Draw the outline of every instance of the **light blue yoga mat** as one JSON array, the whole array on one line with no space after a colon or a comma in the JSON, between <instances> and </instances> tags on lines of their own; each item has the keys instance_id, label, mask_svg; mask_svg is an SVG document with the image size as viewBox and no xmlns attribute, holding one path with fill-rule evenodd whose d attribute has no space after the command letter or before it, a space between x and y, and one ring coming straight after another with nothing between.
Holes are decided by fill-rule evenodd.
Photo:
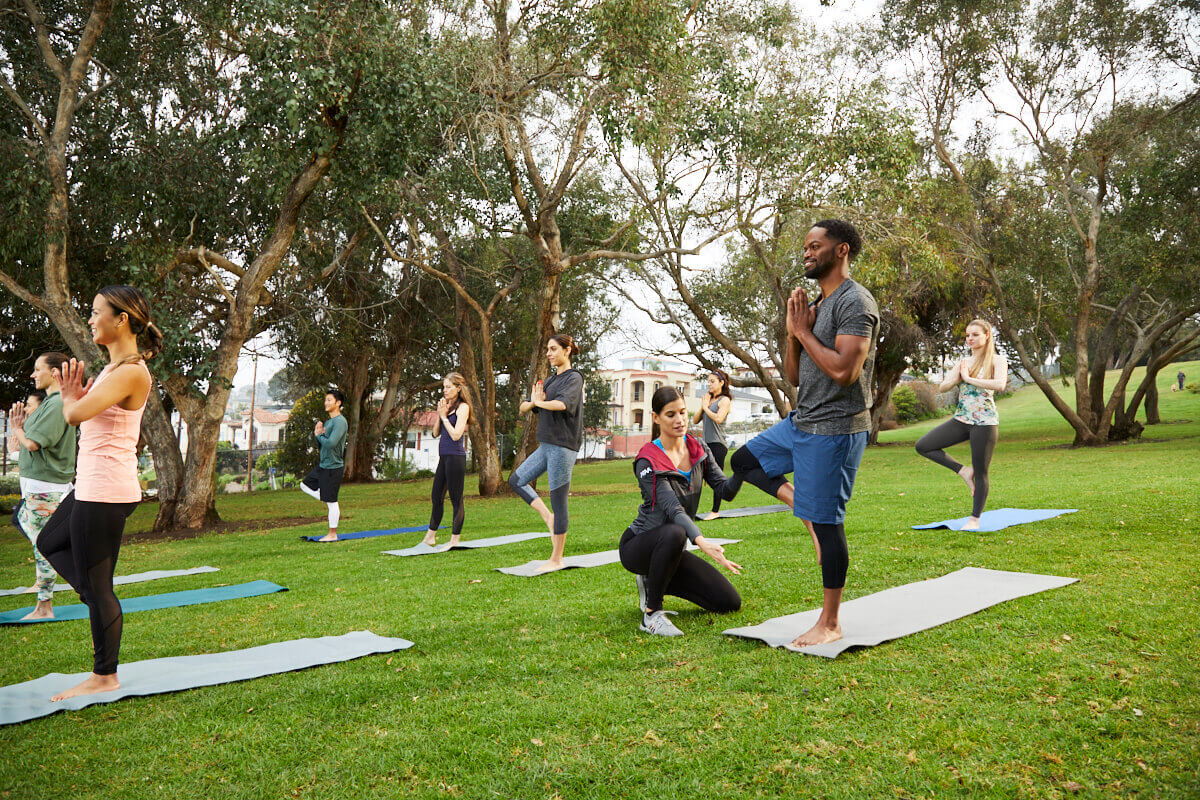
<instances>
[{"instance_id":1,"label":"light blue yoga mat","mask_svg":"<svg viewBox=\"0 0 1200 800\"><path fill-rule=\"evenodd\" d=\"M448 542L432 546L421 543L404 549L381 551L385 554L397 556L411 556L441 553L453 550L465 550L499 546L536 539L548 538L552 535L547 531L515 534L471 540L460 541L458 545L451 547Z\"/></svg>"},{"instance_id":2,"label":"light blue yoga mat","mask_svg":"<svg viewBox=\"0 0 1200 800\"><path fill-rule=\"evenodd\" d=\"M154 659L120 665L118 675L121 688L116 691L76 697L55 703L48 699L88 678L88 672L73 674L52 673L30 681L0 688L0 725L12 724L50 715L59 711L80 709L90 705L112 702L130 696L142 696L239 681L360 658L372 654L399 651L413 646L413 642L404 639L378 636L369 631L355 631L339 636L292 640L226 652Z\"/></svg>"},{"instance_id":3,"label":"light blue yoga mat","mask_svg":"<svg viewBox=\"0 0 1200 800\"><path fill-rule=\"evenodd\" d=\"M994 532L1010 526L1047 520L1064 514L1075 513L1079 509L1026 509L1004 508L984 512L980 518L980 525L976 532ZM941 528L960 531L970 517L963 517L922 525L915 525L911 527L916 530Z\"/></svg>"},{"instance_id":4,"label":"light blue yoga mat","mask_svg":"<svg viewBox=\"0 0 1200 800\"><path fill-rule=\"evenodd\" d=\"M347 533L339 533L337 541L378 537L403 533L420 532L428 530L427 526L417 526L388 529L380 529ZM326 534L319 534L311 536L305 535L300 537L306 541L317 542ZM336 543L334 542L324 542L327 543Z\"/></svg>"},{"instance_id":5,"label":"light blue yoga mat","mask_svg":"<svg viewBox=\"0 0 1200 800\"><path fill-rule=\"evenodd\" d=\"M114 586L196 574L215 572L220 569L209 566L202 566L194 568L179 570L155 570L123 576L115 577L113 581ZM5 590L0 590L0 596L27 594L37 593L37 586ZM54 588L54 592L65 591L73 591L72 587L59 577Z\"/></svg>"},{"instance_id":6,"label":"light blue yoga mat","mask_svg":"<svg viewBox=\"0 0 1200 800\"><path fill-rule=\"evenodd\" d=\"M183 591L121 599L122 612L127 613L224 601L287 591L287 588L266 580L260 580L236 585ZM88 607L82 604L54 607L54 618L23 621L20 618L32 611L33 607L18 609L0 614L0 624L36 624L88 618Z\"/></svg>"}]
</instances>

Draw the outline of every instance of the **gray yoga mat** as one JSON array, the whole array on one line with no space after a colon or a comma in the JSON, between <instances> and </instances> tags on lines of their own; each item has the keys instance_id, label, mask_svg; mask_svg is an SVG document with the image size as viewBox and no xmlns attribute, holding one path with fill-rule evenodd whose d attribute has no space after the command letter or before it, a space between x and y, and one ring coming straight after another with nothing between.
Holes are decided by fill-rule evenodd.
<instances>
[{"instance_id":1,"label":"gray yoga mat","mask_svg":"<svg viewBox=\"0 0 1200 800\"><path fill-rule=\"evenodd\" d=\"M596 567L619 562L619 550L615 549L588 554L563 557L564 569ZM495 568L500 572L521 577L536 577L554 573L550 572L540 573L536 571L546 560L534 560L518 566L501 568ZM742 540L719 539L706 537L710 542L720 545L736 544ZM689 542L686 549L693 550L699 549Z\"/></svg>"},{"instance_id":2,"label":"gray yoga mat","mask_svg":"<svg viewBox=\"0 0 1200 800\"><path fill-rule=\"evenodd\" d=\"M215 653L153 659L120 665L118 674L121 689L111 692L77 697L56 703L49 702L50 697L75 685L89 676L87 672L72 674L52 673L33 680L0 688L0 725L12 724L50 715L62 710L77 710L93 704L107 703L131 696L144 696L251 679L326 664L351 660L372 654L398 651L412 647L414 642L403 639L378 636L369 631L355 631L343 635L285 641L239 650Z\"/></svg>"},{"instance_id":3,"label":"gray yoga mat","mask_svg":"<svg viewBox=\"0 0 1200 800\"><path fill-rule=\"evenodd\" d=\"M743 517L792 511L791 507L784 504L778 504L767 506L734 508L730 509L722 509L716 519ZM699 520L702 521L717 521L715 520Z\"/></svg>"},{"instance_id":4,"label":"gray yoga mat","mask_svg":"<svg viewBox=\"0 0 1200 800\"><path fill-rule=\"evenodd\" d=\"M820 609L770 619L759 625L727 629L723 633L727 635L760 640L773 647L783 647L794 652L834 658L849 647L874 645L934 627L961 618L1006 601L1068 585L1079 579L968 567L934 579L907 584L848 601L841 605L839 616L844 638L832 643L801 648L792 647L791 642L799 635L810 629L820 616Z\"/></svg>"},{"instance_id":5,"label":"gray yoga mat","mask_svg":"<svg viewBox=\"0 0 1200 800\"><path fill-rule=\"evenodd\" d=\"M550 537L550 532L533 532L507 535L473 540L461 541L458 545L451 547L446 543L432 546L421 543L408 548L395 550L381 551L385 554L397 556L410 556L423 555L446 552L450 550L464 550L491 547L530 540Z\"/></svg>"},{"instance_id":6,"label":"gray yoga mat","mask_svg":"<svg viewBox=\"0 0 1200 800\"><path fill-rule=\"evenodd\" d=\"M202 566L195 568L180 570L156 570L133 574L114 578L113 585L120 585L136 583L166 578L205 573L216 572L220 569L209 566ZM16 589L0 590L0 596L31 594L38 592L36 587L21 587ZM54 588L54 592L73 590L71 586L59 578Z\"/></svg>"}]
</instances>

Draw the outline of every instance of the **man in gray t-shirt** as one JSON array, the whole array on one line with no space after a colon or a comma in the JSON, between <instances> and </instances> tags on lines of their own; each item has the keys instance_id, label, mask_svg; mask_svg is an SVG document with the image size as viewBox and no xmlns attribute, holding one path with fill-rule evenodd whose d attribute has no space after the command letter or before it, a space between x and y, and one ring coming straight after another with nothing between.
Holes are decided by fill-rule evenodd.
<instances>
[{"instance_id":1,"label":"man in gray t-shirt","mask_svg":"<svg viewBox=\"0 0 1200 800\"><path fill-rule=\"evenodd\" d=\"M879 309L871 293L849 277L849 265L861 250L861 238L852 224L839 220L823 220L814 224L806 236L804 248L805 276L819 282L822 295L810 304L803 288L796 288L789 297L787 313L788 348L784 362L788 379L797 386L797 403L790 416L752 439L733 455L734 480L745 480L792 506L794 515L806 523L815 544L823 575L824 592L823 613L815 626L793 640L796 647L835 641L843 636L837 617L849 561L844 529L845 510L869 434L874 360L880 325ZM784 476L793 473L794 486L789 486Z\"/></svg>"}]
</instances>

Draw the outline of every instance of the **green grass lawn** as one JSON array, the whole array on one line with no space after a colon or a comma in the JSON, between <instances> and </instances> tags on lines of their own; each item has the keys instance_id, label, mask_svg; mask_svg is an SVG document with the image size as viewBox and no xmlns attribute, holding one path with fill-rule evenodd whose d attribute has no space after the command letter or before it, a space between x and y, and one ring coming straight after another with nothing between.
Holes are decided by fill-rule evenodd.
<instances>
[{"instance_id":1,"label":"green grass lawn","mask_svg":"<svg viewBox=\"0 0 1200 800\"><path fill-rule=\"evenodd\" d=\"M1161 372L1163 425L1148 428L1141 442L1084 450L1069 449L1071 431L1032 386L1003 401L989 507L1079 508L1076 514L987 535L911 530L909 525L969 514L967 491L958 478L916 455L911 445L933 422L890 432L864 458L846 523L852 552L847 599L971 566L1076 576L1077 584L1003 604L919 634L826 661L722 636L721 630L817 606L820 574L800 524L784 514L711 523L710 535L744 539L727 550L745 573L732 579L745 600L741 612L718 619L668 597L686 637L665 641L639 633L634 579L618 565L521 580L492 570L548 555L548 541L417 558L384 557L379 551L416 543L420 533L318 546L297 538L323 529L323 508L296 491L219 498L226 520L261 520L261 527L180 541L127 541L118 573L213 564L222 572L126 586L118 594L134 596L267 578L291 588L284 594L126 616L122 661L210 652L364 629L417 642L409 651L228 685L120 701L0 729L0 798L656 797L1195 797L1200 795L1200 708L1196 635L1200 604L1200 395L1166 391L1178 367ZM575 471L568 554L614 548L637 503L629 461L581 465ZM91 666L86 622L0 629L0 684ZM345 487L342 530L421 524L428 518L428 482ZM466 537L537 530L537 518L519 499L468 500ZM0 589L29 583L33 572L27 542L7 525L0 541ZM273 529L272 520L312 515L313 524ZM734 505L772 502L749 485ZM154 509L142 507L129 529L146 529ZM0 611L31 603L27 596L0 598Z\"/></svg>"}]
</instances>

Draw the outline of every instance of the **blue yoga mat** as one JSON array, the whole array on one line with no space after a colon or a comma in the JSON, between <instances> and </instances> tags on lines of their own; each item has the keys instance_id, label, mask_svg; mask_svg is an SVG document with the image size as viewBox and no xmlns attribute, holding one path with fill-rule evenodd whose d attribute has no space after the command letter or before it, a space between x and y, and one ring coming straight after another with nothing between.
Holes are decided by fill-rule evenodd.
<instances>
[{"instance_id":1,"label":"blue yoga mat","mask_svg":"<svg viewBox=\"0 0 1200 800\"><path fill-rule=\"evenodd\" d=\"M88 673L69 674L52 673L36 679L0 688L0 725L13 724L67 710L76 710L95 704L109 703L130 696L143 696L240 681L360 658L371 654L393 652L413 647L413 642L404 639L378 636L368 631L355 631L344 635L283 641L240 650L186 656L168 657L121 664L118 673L121 688L111 692L80 696L54 703L48 698L79 683L87 677Z\"/></svg>"},{"instance_id":2,"label":"blue yoga mat","mask_svg":"<svg viewBox=\"0 0 1200 800\"><path fill-rule=\"evenodd\" d=\"M382 529L345 533L339 533L337 541L378 537L404 533L419 532L428 531L427 526L418 526L414 527L407 527L388 529ZM318 542L325 534L320 534L312 536L301 536L302 539L312 542Z\"/></svg>"},{"instance_id":3,"label":"blue yoga mat","mask_svg":"<svg viewBox=\"0 0 1200 800\"><path fill-rule=\"evenodd\" d=\"M1004 508L984 512L980 518L980 525L976 532L994 532L1010 526L1047 520L1064 514L1075 513L1079 509L1026 509ZM922 525L915 525L911 527L916 530L941 528L960 531L970 517L963 517Z\"/></svg>"},{"instance_id":4,"label":"blue yoga mat","mask_svg":"<svg viewBox=\"0 0 1200 800\"><path fill-rule=\"evenodd\" d=\"M287 588L266 580L260 580L236 585L175 592L120 599L123 613L209 603L288 591ZM18 609L0 614L0 624L31 624L84 619L88 619L88 607L82 604L54 607L54 618L24 621L20 618L32 611L33 607Z\"/></svg>"}]
</instances>

